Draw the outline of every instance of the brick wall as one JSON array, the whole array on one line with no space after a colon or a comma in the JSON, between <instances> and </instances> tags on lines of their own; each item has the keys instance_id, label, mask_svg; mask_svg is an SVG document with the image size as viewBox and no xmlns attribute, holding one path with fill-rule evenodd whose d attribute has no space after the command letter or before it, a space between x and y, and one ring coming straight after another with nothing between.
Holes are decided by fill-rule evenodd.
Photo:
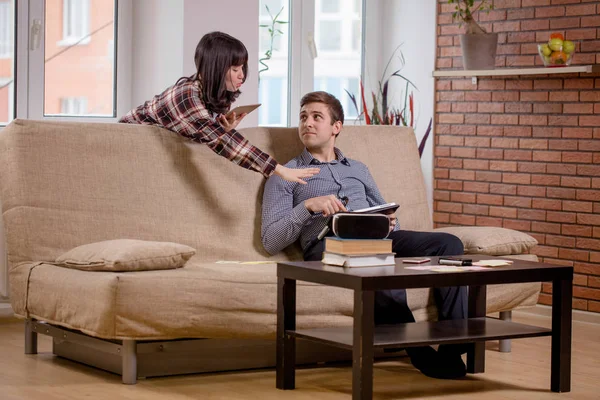
<instances>
[{"instance_id":1,"label":"brick wall","mask_svg":"<svg viewBox=\"0 0 600 400\"><path fill-rule=\"evenodd\" d=\"M575 266L573 308L600 313L600 74L563 74L559 75L530 75L515 77L479 77L475 86L469 78L440 78L436 80L436 110L434 220L437 226L457 225L499 226L524 231L535 237L540 243L533 252L544 262ZM495 10L479 16L479 21L488 31L500 33L496 67L531 67L543 65L537 53L537 44L547 41L551 32L562 32L566 39L579 41L572 65L600 63L600 1L578 0L495 0ZM438 26L437 69L463 69L459 37L462 30L450 19L454 5L438 0ZM544 284L539 303L551 304L550 285Z\"/></svg>"}]
</instances>

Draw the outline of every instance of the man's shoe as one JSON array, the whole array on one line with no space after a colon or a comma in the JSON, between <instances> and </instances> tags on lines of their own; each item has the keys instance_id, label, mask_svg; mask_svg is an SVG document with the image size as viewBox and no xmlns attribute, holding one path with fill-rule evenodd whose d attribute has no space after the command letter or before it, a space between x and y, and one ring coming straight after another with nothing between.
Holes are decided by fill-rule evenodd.
<instances>
[{"instance_id":1,"label":"man's shoe","mask_svg":"<svg viewBox=\"0 0 600 400\"><path fill-rule=\"evenodd\" d=\"M457 379L466 376L466 367L459 354L447 354L442 356L432 348L428 346L426 347L408 348L406 349L412 364L426 376L438 379Z\"/></svg>"}]
</instances>

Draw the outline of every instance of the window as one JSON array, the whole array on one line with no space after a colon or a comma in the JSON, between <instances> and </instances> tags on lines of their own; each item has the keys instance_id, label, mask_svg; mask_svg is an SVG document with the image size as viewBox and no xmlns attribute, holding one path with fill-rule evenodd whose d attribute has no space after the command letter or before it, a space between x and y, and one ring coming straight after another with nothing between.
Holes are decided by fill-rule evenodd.
<instances>
[{"instance_id":1,"label":"window","mask_svg":"<svg viewBox=\"0 0 600 400\"><path fill-rule=\"evenodd\" d=\"M11 2L7 1L2 1L0 4L0 59L12 58L13 54L13 30L14 30L12 6Z\"/></svg>"},{"instance_id":2,"label":"window","mask_svg":"<svg viewBox=\"0 0 600 400\"><path fill-rule=\"evenodd\" d=\"M0 0L0 126L8 124L14 117L14 43L15 37L14 33L15 25L14 1Z\"/></svg>"},{"instance_id":3,"label":"window","mask_svg":"<svg viewBox=\"0 0 600 400\"><path fill-rule=\"evenodd\" d=\"M82 115L86 114L87 110L87 98L83 97L69 97L65 98L62 98L60 102L60 113L66 115Z\"/></svg>"},{"instance_id":4,"label":"window","mask_svg":"<svg viewBox=\"0 0 600 400\"><path fill-rule=\"evenodd\" d=\"M288 60L289 54L288 49L290 12L289 14L289 0L259 0L260 9L259 16L259 32L260 36L259 47L259 101L262 105L259 109L259 125L266 126L288 126Z\"/></svg>"},{"instance_id":5,"label":"window","mask_svg":"<svg viewBox=\"0 0 600 400\"><path fill-rule=\"evenodd\" d=\"M81 44L85 44L89 43L90 23L90 0L63 0L62 25L63 33L60 45ZM112 3L112 1L108 1L107 3Z\"/></svg>"}]
</instances>

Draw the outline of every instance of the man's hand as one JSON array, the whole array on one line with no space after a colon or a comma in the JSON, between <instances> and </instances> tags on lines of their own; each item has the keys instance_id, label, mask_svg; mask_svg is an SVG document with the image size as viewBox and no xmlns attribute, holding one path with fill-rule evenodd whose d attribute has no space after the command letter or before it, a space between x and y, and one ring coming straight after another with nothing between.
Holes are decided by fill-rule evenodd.
<instances>
[{"instance_id":1,"label":"man's hand","mask_svg":"<svg viewBox=\"0 0 600 400\"><path fill-rule=\"evenodd\" d=\"M394 229L397 223L397 218L394 212L390 214L387 214L387 215L389 219L390 226L389 228L389 232L392 232Z\"/></svg>"},{"instance_id":2,"label":"man's hand","mask_svg":"<svg viewBox=\"0 0 600 400\"><path fill-rule=\"evenodd\" d=\"M248 113L242 113L238 117L234 111L233 113L226 115L222 114L218 116L217 120L226 132L228 132L236 128L241 121Z\"/></svg>"},{"instance_id":3,"label":"man's hand","mask_svg":"<svg viewBox=\"0 0 600 400\"><path fill-rule=\"evenodd\" d=\"M304 204L307 209L308 210L313 213L317 213L321 212L324 216L328 216L336 213L342 211L347 211L346 207L343 204L336 196L332 195L326 195L328 196L323 196L312 198L305 200Z\"/></svg>"},{"instance_id":4,"label":"man's hand","mask_svg":"<svg viewBox=\"0 0 600 400\"><path fill-rule=\"evenodd\" d=\"M280 164L275 167L274 173L279 176L283 179L288 181L295 182L302 184L307 184L303 179L309 178L316 174L320 173L320 169L315 167L311 168L299 169L291 169L284 166Z\"/></svg>"}]
</instances>

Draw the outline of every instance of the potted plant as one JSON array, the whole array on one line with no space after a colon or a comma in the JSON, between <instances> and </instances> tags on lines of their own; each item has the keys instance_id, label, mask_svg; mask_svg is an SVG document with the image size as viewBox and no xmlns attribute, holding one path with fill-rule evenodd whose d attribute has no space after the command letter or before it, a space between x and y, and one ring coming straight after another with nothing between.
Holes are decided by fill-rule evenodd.
<instances>
[{"instance_id":1,"label":"potted plant","mask_svg":"<svg viewBox=\"0 0 600 400\"><path fill-rule=\"evenodd\" d=\"M489 33L476 22L473 16L478 12L483 11L487 13L494 8L493 0L448 0L448 4L455 4L455 10L452 14L453 20L459 20L459 26L465 25L467 33L460 35L461 48L463 55L463 66L465 70L475 70L494 69L498 37L498 33Z\"/></svg>"}]
</instances>

